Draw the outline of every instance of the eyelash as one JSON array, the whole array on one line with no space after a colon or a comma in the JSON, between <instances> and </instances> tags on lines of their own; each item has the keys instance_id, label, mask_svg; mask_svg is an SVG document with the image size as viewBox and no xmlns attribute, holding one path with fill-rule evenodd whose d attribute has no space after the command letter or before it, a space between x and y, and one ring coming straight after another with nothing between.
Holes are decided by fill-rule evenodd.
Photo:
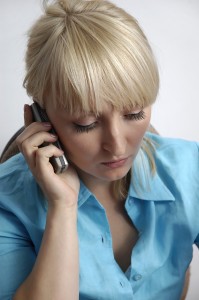
<instances>
[{"instance_id":1,"label":"eyelash","mask_svg":"<svg viewBox=\"0 0 199 300\"><path fill-rule=\"evenodd\" d=\"M77 133L82 133L86 132L87 133L95 128L96 128L96 123L98 122L94 122L94 123L85 126L77 124L74 123L74 126ZM142 110L137 113L128 114L124 115L124 118L127 120L137 121L145 119L145 112Z\"/></svg>"},{"instance_id":2,"label":"eyelash","mask_svg":"<svg viewBox=\"0 0 199 300\"><path fill-rule=\"evenodd\" d=\"M137 121L145 119L145 112L142 110L137 113L127 114L126 113L125 118L128 120L133 120Z\"/></svg>"},{"instance_id":3,"label":"eyelash","mask_svg":"<svg viewBox=\"0 0 199 300\"><path fill-rule=\"evenodd\" d=\"M92 130L96 127L96 122L93 123L89 125L83 126L84 125L74 124L75 129L77 133L81 133L85 132L87 133Z\"/></svg>"}]
</instances>

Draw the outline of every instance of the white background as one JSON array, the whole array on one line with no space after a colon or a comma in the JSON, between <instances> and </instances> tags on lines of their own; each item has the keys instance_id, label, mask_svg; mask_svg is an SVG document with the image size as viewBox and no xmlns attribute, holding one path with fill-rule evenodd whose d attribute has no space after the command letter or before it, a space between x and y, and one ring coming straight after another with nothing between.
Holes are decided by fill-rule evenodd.
<instances>
[{"instance_id":1,"label":"white background","mask_svg":"<svg viewBox=\"0 0 199 300\"><path fill-rule=\"evenodd\" d=\"M161 86L159 95L153 110L152 123L160 133L165 136L185 138L191 140L199 140L199 54L199 0L114 0L114 2L124 8L137 18L148 37L157 58L160 71L161 81ZM0 126L1 130L0 153L7 141L15 131L23 125L23 104L32 101L27 96L22 84L24 73L24 56L26 48L26 32L35 19L41 14L41 0L0 0L0 10L1 14L0 23ZM197 266L199 263L198 254L194 249L194 260L191 268L192 272L191 281L189 292L187 300L195 300L199 299L199 285L197 281L199 277Z\"/></svg>"}]
</instances>

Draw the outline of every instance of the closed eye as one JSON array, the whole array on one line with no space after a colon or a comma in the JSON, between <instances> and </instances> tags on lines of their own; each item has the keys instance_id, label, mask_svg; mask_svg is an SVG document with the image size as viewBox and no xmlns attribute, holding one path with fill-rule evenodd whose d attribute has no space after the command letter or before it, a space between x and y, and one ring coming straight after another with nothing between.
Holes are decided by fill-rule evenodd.
<instances>
[{"instance_id":1,"label":"closed eye","mask_svg":"<svg viewBox=\"0 0 199 300\"><path fill-rule=\"evenodd\" d=\"M95 128L97 124L95 123L97 122L94 122L88 125L82 125L74 123L74 127L77 133L80 133L87 132L87 133Z\"/></svg>"},{"instance_id":2,"label":"closed eye","mask_svg":"<svg viewBox=\"0 0 199 300\"><path fill-rule=\"evenodd\" d=\"M92 130L96 128L98 122L96 121L87 125L83 125L76 123L72 124L74 125L74 128L77 133L82 133L86 132L87 133ZM129 113L124 115L124 117L126 120L130 120L137 121L145 119L145 112L142 110L137 113Z\"/></svg>"},{"instance_id":3,"label":"closed eye","mask_svg":"<svg viewBox=\"0 0 199 300\"><path fill-rule=\"evenodd\" d=\"M145 112L142 110L137 113L133 113L127 114L124 115L125 119L130 120L134 120L136 121L145 119Z\"/></svg>"}]
</instances>

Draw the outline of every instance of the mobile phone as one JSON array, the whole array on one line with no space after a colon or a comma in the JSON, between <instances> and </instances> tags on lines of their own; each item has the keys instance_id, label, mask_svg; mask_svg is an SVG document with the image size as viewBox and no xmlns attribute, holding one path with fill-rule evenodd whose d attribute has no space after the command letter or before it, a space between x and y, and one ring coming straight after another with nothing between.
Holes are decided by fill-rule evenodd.
<instances>
[{"instance_id":1,"label":"mobile phone","mask_svg":"<svg viewBox=\"0 0 199 300\"><path fill-rule=\"evenodd\" d=\"M68 166L68 162L64 154L63 156L56 157L54 156L50 158L50 161L54 169L54 172L57 174L64 172L66 170ZM45 110L41 108L37 102L34 102L31 106L32 111L33 115L34 121L41 122L50 122L46 112ZM62 149L61 144L59 140L58 140L53 143L53 144L60 149ZM50 131L51 133L57 135L53 127L52 127ZM40 147L47 145L47 143L45 143Z\"/></svg>"}]
</instances>

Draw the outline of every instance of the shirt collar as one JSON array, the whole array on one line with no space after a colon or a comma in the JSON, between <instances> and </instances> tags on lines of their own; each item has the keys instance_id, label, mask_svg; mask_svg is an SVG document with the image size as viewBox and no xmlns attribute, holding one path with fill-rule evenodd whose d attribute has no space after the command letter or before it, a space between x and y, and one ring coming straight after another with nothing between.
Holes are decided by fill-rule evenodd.
<instances>
[{"instance_id":1,"label":"shirt collar","mask_svg":"<svg viewBox=\"0 0 199 300\"><path fill-rule=\"evenodd\" d=\"M151 173L147 157L146 156L141 158L145 160L144 167L139 168L140 162L140 158L138 154L134 161L132 171L132 181L133 181L130 185L128 195L130 197L137 198L142 200L161 201L176 201L172 193L163 181L157 171L153 176ZM84 184L80 179L80 188L78 200L78 207L84 204L89 198L94 196L88 188Z\"/></svg>"},{"instance_id":2,"label":"shirt collar","mask_svg":"<svg viewBox=\"0 0 199 300\"><path fill-rule=\"evenodd\" d=\"M157 173L153 176L149 177L148 181L146 182L145 183L145 187L141 187L139 183L138 182L139 178L138 180L137 174L133 173L133 183L131 183L129 190L129 194L128 192L129 197L137 198L141 200L162 201L175 201L175 199L172 193L171 192L164 183L160 177ZM90 197L94 197L94 196L90 191L84 184L81 180L80 183L80 188L78 200L78 207L80 208Z\"/></svg>"},{"instance_id":3,"label":"shirt collar","mask_svg":"<svg viewBox=\"0 0 199 300\"><path fill-rule=\"evenodd\" d=\"M141 152L143 153L137 155L133 163L132 172L132 181L133 181L130 186L128 195L142 200L163 201L174 201L175 199L172 193L161 178L161 173L158 169L158 162L156 162L156 170L155 174L151 174L151 168L149 164L148 158L145 153Z\"/></svg>"},{"instance_id":4,"label":"shirt collar","mask_svg":"<svg viewBox=\"0 0 199 300\"><path fill-rule=\"evenodd\" d=\"M131 183L128 196L136 198L143 200L162 201L175 201L175 199L173 195L166 185L164 183L158 174L157 173L153 176L151 175L148 180L144 183L144 187L141 187L137 177L133 177L133 183Z\"/></svg>"},{"instance_id":5,"label":"shirt collar","mask_svg":"<svg viewBox=\"0 0 199 300\"><path fill-rule=\"evenodd\" d=\"M86 187L82 181L80 179L80 187L78 199L78 207L82 207L80 206L82 205L88 200L90 196L94 196L93 195L90 190Z\"/></svg>"}]
</instances>

